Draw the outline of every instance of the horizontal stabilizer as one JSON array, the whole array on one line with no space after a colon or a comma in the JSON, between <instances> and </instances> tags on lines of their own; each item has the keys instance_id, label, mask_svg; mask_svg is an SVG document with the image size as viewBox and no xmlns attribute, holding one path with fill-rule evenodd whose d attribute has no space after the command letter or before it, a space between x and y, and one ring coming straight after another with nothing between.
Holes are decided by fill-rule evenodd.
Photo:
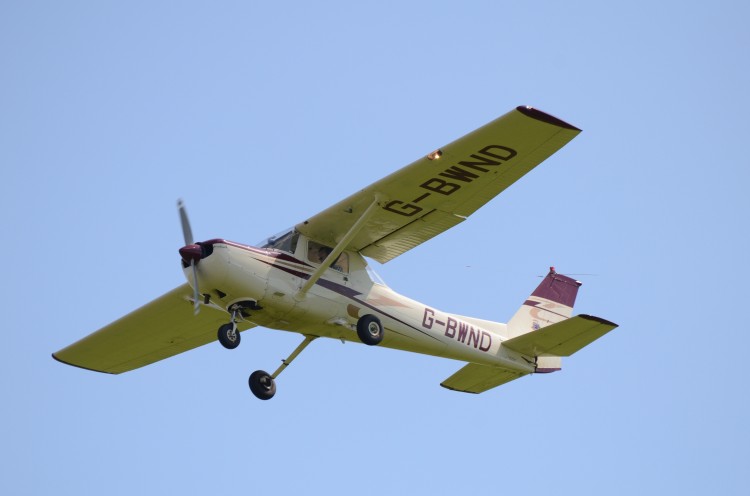
<instances>
[{"instance_id":1,"label":"horizontal stabilizer","mask_svg":"<svg viewBox=\"0 0 750 496\"><path fill-rule=\"evenodd\" d=\"M601 318L587 315L579 315L571 318L516 337L503 342L503 346L514 351L530 356L550 355L555 356L569 356L615 328L618 325Z\"/></svg>"},{"instance_id":2,"label":"horizontal stabilizer","mask_svg":"<svg viewBox=\"0 0 750 496\"><path fill-rule=\"evenodd\" d=\"M135 369L208 343L216 340L218 327L229 319L225 313L209 310L194 316L192 298L193 291L188 284L184 284L140 308L71 345L53 354L56 360L74 366L94 371L117 374ZM253 326L246 321L237 326L240 331Z\"/></svg>"},{"instance_id":3,"label":"horizontal stabilizer","mask_svg":"<svg viewBox=\"0 0 750 496\"><path fill-rule=\"evenodd\" d=\"M498 367L469 363L443 382L440 384L445 388L461 392L473 393L477 394L488 390L516 379L526 374L525 373Z\"/></svg>"}]
</instances>

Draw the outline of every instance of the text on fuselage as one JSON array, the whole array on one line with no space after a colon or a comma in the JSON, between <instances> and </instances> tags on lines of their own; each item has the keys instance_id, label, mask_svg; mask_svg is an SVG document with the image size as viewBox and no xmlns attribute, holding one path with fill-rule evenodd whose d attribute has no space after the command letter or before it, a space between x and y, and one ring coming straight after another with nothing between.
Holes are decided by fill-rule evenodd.
<instances>
[{"instance_id":1,"label":"text on fuselage","mask_svg":"<svg viewBox=\"0 0 750 496\"><path fill-rule=\"evenodd\" d=\"M471 325L448 316L444 322L435 318L435 311L429 308L425 308L422 325L426 330L438 326L444 327L444 334L445 336L480 350L486 352L491 348L492 342L492 336L487 332Z\"/></svg>"},{"instance_id":2,"label":"text on fuselage","mask_svg":"<svg viewBox=\"0 0 750 496\"><path fill-rule=\"evenodd\" d=\"M494 172L496 168L517 155L516 150L500 145L489 145L470 155L470 159L459 161L457 165L452 165L418 186L425 191L415 198L408 202L393 200L387 203L383 208L388 211L404 216L410 217L422 211L423 207L416 205L434 194L449 196L458 191L464 186L490 171Z\"/></svg>"}]
</instances>

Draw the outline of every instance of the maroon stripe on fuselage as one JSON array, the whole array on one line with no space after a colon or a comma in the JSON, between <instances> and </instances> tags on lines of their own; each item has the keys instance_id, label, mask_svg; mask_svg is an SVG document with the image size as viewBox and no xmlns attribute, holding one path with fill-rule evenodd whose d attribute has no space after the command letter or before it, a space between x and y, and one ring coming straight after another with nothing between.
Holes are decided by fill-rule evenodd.
<instances>
[{"instance_id":1,"label":"maroon stripe on fuselage","mask_svg":"<svg viewBox=\"0 0 750 496\"><path fill-rule=\"evenodd\" d=\"M275 259L273 263L255 257L255 259L272 267L278 269L306 280L310 278L311 274L292 269L276 263L276 260L282 260L288 262L296 263L308 267L313 268L313 266L294 257L287 254L230 241L223 239L217 238L204 242L204 244L224 244L255 253L255 254L267 256ZM357 298L361 293L346 286L321 278L316 283L316 284L350 299L353 301L369 308L427 336L438 341L438 339L422 330L409 324L398 318L383 311L368 303ZM401 334L392 329L391 331Z\"/></svg>"},{"instance_id":2,"label":"maroon stripe on fuselage","mask_svg":"<svg viewBox=\"0 0 750 496\"><path fill-rule=\"evenodd\" d=\"M256 258L256 260L275 268L296 276L305 279L309 279L310 275L306 273L302 272L274 263L262 260Z\"/></svg>"},{"instance_id":3,"label":"maroon stripe on fuselage","mask_svg":"<svg viewBox=\"0 0 750 496\"><path fill-rule=\"evenodd\" d=\"M231 241L217 238L202 243L212 245L217 243L224 244L245 250L253 253L265 255L273 258L303 265L309 267L313 267L313 266L288 254L268 249L260 248Z\"/></svg>"},{"instance_id":4,"label":"maroon stripe on fuselage","mask_svg":"<svg viewBox=\"0 0 750 496\"><path fill-rule=\"evenodd\" d=\"M362 300L357 297L362 294L354 289L326 279L320 278L315 283L321 286L345 297L359 304L367 307L402 324L423 334L437 341L438 339L424 331ZM255 259L272 267L304 279L309 279L311 274L300 272L276 263L272 263L265 260ZM392 329L391 331L401 334Z\"/></svg>"}]
</instances>

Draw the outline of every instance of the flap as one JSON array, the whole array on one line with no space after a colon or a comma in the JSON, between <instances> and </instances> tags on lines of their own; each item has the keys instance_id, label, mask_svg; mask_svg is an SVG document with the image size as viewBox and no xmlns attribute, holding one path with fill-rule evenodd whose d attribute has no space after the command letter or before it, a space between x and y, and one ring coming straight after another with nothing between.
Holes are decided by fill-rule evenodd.
<instances>
[{"instance_id":1,"label":"flap","mask_svg":"<svg viewBox=\"0 0 750 496\"><path fill-rule=\"evenodd\" d=\"M54 359L67 364L95 371L117 374L135 369L208 343L216 340L219 326L228 322L227 314L205 306L197 316L193 314L192 288L186 283L73 344L53 354ZM238 325L239 330L246 330L254 325L244 322Z\"/></svg>"}]
</instances>

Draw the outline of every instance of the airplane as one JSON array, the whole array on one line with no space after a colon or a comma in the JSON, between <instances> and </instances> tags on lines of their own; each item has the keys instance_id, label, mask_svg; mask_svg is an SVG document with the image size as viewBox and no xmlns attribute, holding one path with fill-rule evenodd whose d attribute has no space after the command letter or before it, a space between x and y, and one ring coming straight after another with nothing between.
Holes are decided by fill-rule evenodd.
<instances>
[{"instance_id":1,"label":"airplane","mask_svg":"<svg viewBox=\"0 0 750 496\"><path fill-rule=\"evenodd\" d=\"M60 362L85 369L112 374L130 371L217 340L224 348L233 349L240 345L241 333L257 326L302 334L303 340L272 374L259 369L249 376L249 388L258 399L267 400L276 394L276 379L311 342L322 337L385 347L457 360L467 363L440 384L450 390L478 394L526 375L555 372L562 369L562 357L567 357L617 327L615 323L590 315L571 316L580 282L552 268L506 324L449 313L398 294L379 278L364 257L385 263L458 224L573 139L581 130L534 107L520 106L475 131L436 150L255 247L219 238L195 243L184 202L177 201L185 245L178 250L187 282L110 324L51 355Z\"/></svg>"}]
</instances>

